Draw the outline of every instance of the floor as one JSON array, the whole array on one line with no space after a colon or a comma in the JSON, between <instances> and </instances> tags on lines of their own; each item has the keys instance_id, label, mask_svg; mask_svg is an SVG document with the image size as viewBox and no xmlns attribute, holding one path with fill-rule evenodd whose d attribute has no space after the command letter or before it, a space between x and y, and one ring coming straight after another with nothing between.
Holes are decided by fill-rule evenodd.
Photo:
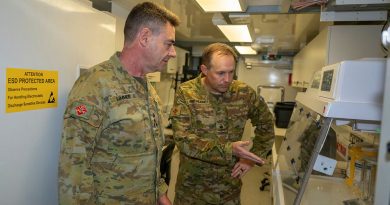
<instances>
[{"instance_id":1,"label":"floor","mask_svg":"<svg viewBox=\"0 0 390 205\"><path fill-rule=\"evenodd\" d=\"M270 173L270 166L265 166L261 167L254 167L242 178L243 184L241 195L241 205L272 205L270 190L270 186L267 186L264 191L260 191L261 180L265 177L265 172ZM175 148L172 155L171 170L171 182L168 191L168 197L173 201L175 193L174 192L174 184L175 186L179 162L179 151Z\"/></svg>"}]
</instances>

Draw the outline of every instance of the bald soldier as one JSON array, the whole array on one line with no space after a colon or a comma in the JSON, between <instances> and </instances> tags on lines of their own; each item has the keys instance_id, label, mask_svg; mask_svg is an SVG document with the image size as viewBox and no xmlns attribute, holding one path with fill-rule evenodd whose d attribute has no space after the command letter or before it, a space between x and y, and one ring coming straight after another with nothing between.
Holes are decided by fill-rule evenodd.
<instances>
[{"instance_id":1,"label":"bald soldier","mask_svg":"<svg viewBox=\"0 0 390 205\"><path fill-rule=\"evenodd\" d=\"M145 2L135 6L130 13L126 21L124 30L125 40L122 52L117 52L108 60L91 68L76 81L69 95L66 110L64 116L64 127L62 136L59 166L59 203L63 205L90 204L122 205L126 204L143 205L171 205L166 193L168 187L160 176L160 163L164 141L161 122L161 109L158 97L154 89L146 78L146 74L164 69L169 59L177 56L173 45L175 41L175 27L180 23L176 15L162 7L150 2Z\"/></svg>"},{"instance_id":2,"label":"bald soldier","mask_svg":"<svg viewBox=\"0 0 390 205\"><path fill-rule=\"evenodd\" d=\"M233 80L237 57L232 48L225 44L217 43L209 45L205 48L202 56L201 75L194 79L181 84L177 91L174 104L171 113L175 142L180 151L180 162L176 185L174 204L179 205L204 205L208 204L235 205L240 204L241 177L255 165L264 163L263 159L271 149L274 140L273 117L263 99L256 95L255 91L245 83ZM256 127L251 152L247 151L248 141L241 141L242 136L247 119L251 120L252 125Z\"/></svg>"}]
</instances>

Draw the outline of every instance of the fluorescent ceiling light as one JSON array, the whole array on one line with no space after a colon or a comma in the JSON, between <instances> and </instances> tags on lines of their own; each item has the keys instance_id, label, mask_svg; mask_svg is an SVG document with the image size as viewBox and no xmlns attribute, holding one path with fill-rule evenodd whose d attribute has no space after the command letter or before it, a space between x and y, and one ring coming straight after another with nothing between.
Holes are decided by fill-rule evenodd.
<instances>
[{"instance_id":1,"label":"fluorescent ceiling light","mask_svg":"<svg viewBox=\"0 0 390 205\"><path fill-rule=\"evenodd\" d=\"M62 10L67 12L84 13L93 13L92 9L84 4L81 4L82 2L81 3L73 1L62 1L44 0L37 0L39 1L47 4L51 6Z\"/></svg>"},{"instance_id":2,"label":"fluorescent ceiling light","mask_svg":"<svg viewBox=\"0 0 390 205\"><path fill-rule=\"evenodd\" d=\"M223 33L230 42L252 42L252 39L247 25L217 25L218 27Z\"/></svg>"},{"instance_id":3,"label":"fluorescent ceiling light","mask_svg":"<svg viewBox=\"0 0 390 205\"><path fill-rule=\"evenodd\" d=\"M246 11L246 5L241 1L243 0L196 0L196 1L201 7L205 12L242 12Z\"/></svg>"},{"instance_id":4,"label":"fluorescent ceiling light","mask_svg":"<svg viewBox=\"0 0 390 205\"><path fill-rule=\"evenodd\" d=\"M249 46L235 46L236 50L242 55L256 55L257 53L256 51Z\"/></svg>"}]
</instances>

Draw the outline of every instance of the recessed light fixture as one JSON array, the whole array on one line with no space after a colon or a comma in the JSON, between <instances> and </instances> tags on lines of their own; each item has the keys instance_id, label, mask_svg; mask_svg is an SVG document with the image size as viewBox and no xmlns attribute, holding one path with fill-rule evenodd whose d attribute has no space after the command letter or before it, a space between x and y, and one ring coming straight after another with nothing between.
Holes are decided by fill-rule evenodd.
<instances>
[{"instance_id":1,"label":"recessed light fixture","mask_svg":"<svg viewBox=\"0 0 390 205\"><path fill-rule=\"evenodd\" d=\"M249 29L247 25L217 25L218 27L230 42L252 42L252 39L250 34Z\"/></svg>"},{"instance_id":2,"label":"recessed light fixture","mask_svg":"<svg viewBox=\"0 0 390 205\"><path fill-rule=\"evenodd\" d=\"M245 12L247 7L243 0L196 0L196 1L205 12Z\"/></svg>"},{"instance_id":3,"label":"recessed light fixture","mask_svg":"<svg viewBox=\"0 0 390 205\"><path fill-rule=\"evenodd\" d=\"M242 55L255 55L258 53L253 49L250 47L252 46L235 46L235 49Z\"/></svg>"}]
</instances>

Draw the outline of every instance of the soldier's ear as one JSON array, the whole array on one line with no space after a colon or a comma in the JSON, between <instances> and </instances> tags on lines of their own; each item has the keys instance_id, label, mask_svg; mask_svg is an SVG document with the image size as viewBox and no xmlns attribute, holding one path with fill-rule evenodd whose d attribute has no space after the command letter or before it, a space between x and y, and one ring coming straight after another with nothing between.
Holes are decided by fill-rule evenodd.
<instances>
[{"instance_id":1,"label":"soldier's ear","mask_svg":"<svg viewBox=\"0 0 390 205\"><path fill-rule=\"evenodd\" d=\"M139 42L142 47L146 47L148 43L149 42L152 35L152 31L148 28L143 28L139 31L138 36L138 38Z\"/></svg>"},{"instance_id":2,"label":"soldier's ear","mask_svg":"<svg viewBox=\"0 0 390 205\"><path fill-rule=\"evenodd\" d=\"M207 76L208 70L208 68L203 64L201 64L200 67L201 71L203 74L203 75Z\"/></svg>"}]
</instances>

